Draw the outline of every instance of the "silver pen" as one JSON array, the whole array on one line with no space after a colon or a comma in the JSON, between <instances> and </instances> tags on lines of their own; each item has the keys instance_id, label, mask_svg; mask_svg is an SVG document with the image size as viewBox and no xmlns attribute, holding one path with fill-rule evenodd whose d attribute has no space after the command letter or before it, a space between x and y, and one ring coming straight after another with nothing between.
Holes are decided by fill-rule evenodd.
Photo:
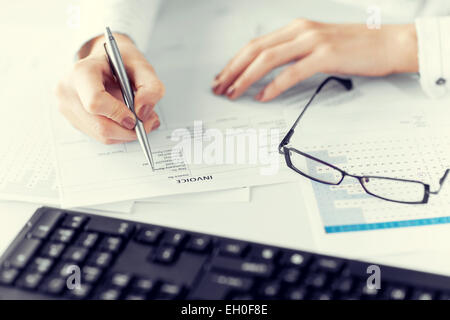
<instances>
[{"instance_id":1,"label":"silver pen","mask_svg":"<svg viewBox=\"0 0 450 320\"><path fill-rule=\"evenodd\" d=\"M109 27L106 27L105 36L106 42L104 45L107 56L113 73L120 86L125 103L131 112L135 115L136 121L135 131L145 156L153 171L154 169L154 164L151 149L143 123L137 116L134 109L134 93L128 78L122 58L118 47Z\"/></svg>"}]
</instances>

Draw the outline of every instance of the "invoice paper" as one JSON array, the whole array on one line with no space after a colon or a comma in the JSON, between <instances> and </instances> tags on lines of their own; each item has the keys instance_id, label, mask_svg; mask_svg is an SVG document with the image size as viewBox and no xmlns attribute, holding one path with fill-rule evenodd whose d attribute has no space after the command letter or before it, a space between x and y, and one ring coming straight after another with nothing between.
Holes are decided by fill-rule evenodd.
<instances>
[{"instance_id":1,"label":"invoice paper","mask_svg":"<svg viewBox=\"0 0 450 320\"><path fill-rule=\"evenodd\" d=\"M279 132L285 128L284 119L271 117L238 117L229 116L210 122L204 122L202 128L193 127L177 128L184 134L196 135L192 149L202 142L209 143L205 148L200 147L200 152L187 151L185 146L178 147L179 141L172 141L174 130L161 128L149 135L152 147L156 170L153 172L146 163L138 142L109 146L101 145L71 128L63 119L56 119L52 122L60 128L55 135L56 141L56 149L61 186L62 206L83 206L108 202L114 199L118 201L174 194L216 190L289 181L294 178L280 163L280 156L272 152L280 137ZM251 135L246 135L247 129L255 131L273 129L276 133L274 142L270 137L260 145L251 145ZM229 152L224 151L224 144L209 153L204 151L216 141L220 144L226 141L244 141L240 150ZM197 163L186 158L187 152L204 158ZM254 162L248 159L255 154L260 158ZM221 157L235 155L237 159L226 159ZM242 154L245 158L239 163L238 157ZM227 133L227 128L240 128ZM221 134L226 133L222 136L214 136L211 132Z\"/></svg>"}]
</instances>

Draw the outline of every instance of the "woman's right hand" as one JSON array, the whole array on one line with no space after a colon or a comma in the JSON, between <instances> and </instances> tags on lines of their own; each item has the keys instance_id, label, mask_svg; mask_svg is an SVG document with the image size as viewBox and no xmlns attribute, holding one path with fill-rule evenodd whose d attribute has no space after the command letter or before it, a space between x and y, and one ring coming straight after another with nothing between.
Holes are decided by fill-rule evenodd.
<instances>
[{"instance_id":1,"label":"woman's right hand","mask_svg":"<svg viewBox=\"0 0 450 320\"><path fill-rule=\"evenodd\" d=\"M120 88L113 78L103 45L104 37L98 37L83 47L79 54L80 60L75 64L70 73L59 82L56 91L59 109L74 127L104 144L125 143L137 139L134 129L136 120L134 115L124 104ZM154 107L164 94L164 86L156 75L152 67L130 39L122 34L114 34L116 39L130 80L135 91L135 110L138 117L143 123L147 133L159 127L160 123L157 115L154 111Z\"/></svg>"}]
</instances>

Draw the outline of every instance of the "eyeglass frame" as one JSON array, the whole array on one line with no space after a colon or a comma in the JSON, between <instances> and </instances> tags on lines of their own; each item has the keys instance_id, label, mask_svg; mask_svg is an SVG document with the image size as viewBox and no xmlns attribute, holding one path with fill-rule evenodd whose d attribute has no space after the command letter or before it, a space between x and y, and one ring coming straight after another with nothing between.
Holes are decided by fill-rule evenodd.
<instances>
[{"instance_id":1,"label":"eyeglass frame","mask_svg":"<svg viewBox=\"0 0 450 320\"><path fill-rule=\"evenodd\" d=\"M292 147L287 147L290 141L300 120L314 99L326 84L332 81L336 81L344 87L348 91L353 90L353 83L351 79L340 78L335 76L331 76L323 80L309 100L296 120L279 145L278 149L280 154L284 155L287 166L294 171L307 178L316 182L328 185L340 185L346 176L356 178L365 192L372 196L386 201L405 204L424 204L428 203L430 194L437 195L441 189L450 171L450 169L446 169L444 174L439 181L439 189L435 191L431 191L430 185L421 181L379 176L362 176L350 174L344 170L304 152ZM369 191L364 184L363 179L367 178L369 179L374 178L409 183L416 183L421 184L424 188L424 198L420 201L402 201L390 199L377 195ZM342 176L340 180L336 183L328 182L312 177L298 169L292 164L290 152L294 152L324 165L332 168L340 172Z\"/></svg>"}]
</instances>

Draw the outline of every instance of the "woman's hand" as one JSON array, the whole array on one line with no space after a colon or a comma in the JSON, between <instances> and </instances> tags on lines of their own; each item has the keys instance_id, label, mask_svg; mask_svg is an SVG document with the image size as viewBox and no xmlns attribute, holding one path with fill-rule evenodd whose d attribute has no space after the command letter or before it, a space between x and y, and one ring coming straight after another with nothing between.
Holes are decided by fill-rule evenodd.
<instances>
[{"instance_id":1,"label":"woman's hand","mask_svg":"<svg viewBox=\"0 0 450 320\"><path fill-rule=\"evenodd\" d=\"M134 129L136 120L134 115L124 104L120 88L113 78L103 45L104 41L103 36L93 40L83 47L79 54L80 59L74 66L69 75L60 81L57 88L58 105L61 112L70 122L74 127L105 144L121 143L135 140L137 138ZM160 126L158 117L153 110L156 104L164 94L164 87L151 66L129 38L123 35L115 34L128 75L135 91L135 111L140 120L143 121L146 133Z\"/></svg>"},{"instance_id":2,"label":"woman's hand","mask_svg":"<svg viewBox=\"0 0 450 320\"><path fill-rule=\"evenodd\" d=\"M368 76L381 76L393 73L412 72L418 72L417 39L414 25L385 25L378 29L368 29L364 24L330 24L315 22L303 19L297 19L285 27L274 32L253 40L243 48L238 53L215 79L213 85L213 92L219 95L225 94L231 99L235 99L242 95L252 84L256 82L273 69L288 63L294 62L283 70L275 79L256 95L255 99L264 102L271 100L299 82L319 72Z\"/></svg>"}]
</instances>

